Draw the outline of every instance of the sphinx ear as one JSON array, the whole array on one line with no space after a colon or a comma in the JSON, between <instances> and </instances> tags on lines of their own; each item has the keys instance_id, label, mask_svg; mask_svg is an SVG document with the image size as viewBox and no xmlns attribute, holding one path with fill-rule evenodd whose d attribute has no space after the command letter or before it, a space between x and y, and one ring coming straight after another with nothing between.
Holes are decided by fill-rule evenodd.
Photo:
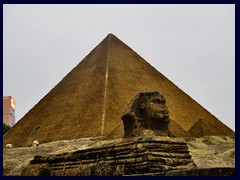
<instances>
[{"instance_id":1,"label":"sphinx ear","mask_svg":"<svg viewBox=\"0 0 240 180\"><path fill-rule=\"evenodd\" d=\"M139 103L139 107L141 110L145 109L145 105L146 104L142 103L140 105Z\"/></svg>"}]
</instances>

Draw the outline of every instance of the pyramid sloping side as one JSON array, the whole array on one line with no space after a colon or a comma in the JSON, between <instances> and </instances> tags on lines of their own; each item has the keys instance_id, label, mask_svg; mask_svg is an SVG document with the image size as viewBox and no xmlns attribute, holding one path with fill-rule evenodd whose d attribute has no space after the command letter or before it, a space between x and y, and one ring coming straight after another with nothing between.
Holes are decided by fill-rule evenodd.
<instances>
[{"instance_id":1,"label":"pyramid sloping side","mask_svg":"<svg viewBox=\"0 0 240 180\"><path fill-rule=\"evenodd\" d=\"M14 147L23 146L29 146L36 138L40 143L49 142L57 140L72 139L94 136L100 136L102 132L100 132L102 111L104 88L105 73L108 44L107 37L79 64L68 74L39 102L4 136L4 144L8 143L12 143ZM34 137L29 137L36 127L40 127L38 131Z\"/></svg>"},{"instance_id":2,"label":"pyramid sloping side","mask_svg":"<svg viewBox=\"0 0 240 180\"><path fill-rule=\"evenodd\" d=\"M118 137L122 137L123 133L123 127L122 123L119 119L126 108L129 102L134 96L140 92L151 91L158 91L163 94L166 99L168 108L170 113L170 119L174 120L178 124L187 132L200 117L205 117L206 121L216 125L205 129L207 135L215 132L215 135L233 135L234 132L190 97L175 85L168 79L149 64L135 52L114 36L110 40L109 59L109 70L108 87L106 105L106 116L104 132L108 138ZM216 129L214 131L210 128ZM223 129L220 132L219 129ZM114 131L120 131L118 132L112 132Z\"/></svg>"}]
</instances>

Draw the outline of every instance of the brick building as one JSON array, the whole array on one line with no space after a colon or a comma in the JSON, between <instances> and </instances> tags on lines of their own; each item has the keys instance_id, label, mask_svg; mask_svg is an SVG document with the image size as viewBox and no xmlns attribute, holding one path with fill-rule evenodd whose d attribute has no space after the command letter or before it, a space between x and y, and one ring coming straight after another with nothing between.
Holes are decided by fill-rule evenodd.
<instances>
[{"instance_id":1,"label":"brick building","mask_svg":"<svg viewBox=\"0 0 240 180\"><path fill-rule=\"evenodd\" d=\"M11 127L15 124L15 115L16 103L12 96L7 96L3 97L3 122Z\"/></svg>"}]
</instances>

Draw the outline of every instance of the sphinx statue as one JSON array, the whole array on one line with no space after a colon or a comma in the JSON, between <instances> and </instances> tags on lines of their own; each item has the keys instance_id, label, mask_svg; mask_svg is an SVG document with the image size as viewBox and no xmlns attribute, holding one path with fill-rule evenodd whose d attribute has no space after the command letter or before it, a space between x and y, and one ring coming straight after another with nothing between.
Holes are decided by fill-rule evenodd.
<instances>
[{"instance_id":1,"label":"sphinx statue","mask_svg":"<svg viewBox=\"0 0 240 180\"><path fill-rule=\"evenodd\" d=\"M170 121L169 117L169 113L166 105L166 101L162 94L158 93L160 92L154 91L156 92L142 92L136 95L132 100L123 114L121 118L123 120L124 128L124 137L122 138L127 138L143 136L172 136L172 135L169 130L168 127Z\"/></svg>"}]
</instances>

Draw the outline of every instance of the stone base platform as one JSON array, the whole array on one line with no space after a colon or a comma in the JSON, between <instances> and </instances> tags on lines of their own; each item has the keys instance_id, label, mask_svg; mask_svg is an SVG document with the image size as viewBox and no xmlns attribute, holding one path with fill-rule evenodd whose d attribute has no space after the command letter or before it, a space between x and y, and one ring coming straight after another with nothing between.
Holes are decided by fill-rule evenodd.
<instances>
[{"instance_id":1,"label":"stone base platform","mask_svg":"<svg viewBox=\"0 0 240 180\"><path fill-rule=\"evenodd\" d=\"M182 138L159 137L146 137L126 139L110 144L104 144L96 147L59 154L55 154L46 156L35 156L33 160L31 161L29 166L22 171L22 176L97 176L107 176L138 175L162 173L166 174L168 172L175 170L192 169L196 169L196 165L191 159L186 142Z\"/></svg>"}]
</instances>

